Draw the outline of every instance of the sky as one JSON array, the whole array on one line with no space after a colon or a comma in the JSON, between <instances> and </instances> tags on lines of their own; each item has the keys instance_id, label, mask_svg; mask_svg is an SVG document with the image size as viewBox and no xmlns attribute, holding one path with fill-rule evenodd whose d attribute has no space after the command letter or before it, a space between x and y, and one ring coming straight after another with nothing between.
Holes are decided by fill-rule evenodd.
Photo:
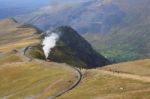
<instances>
[{"instance_id":1,"label":"sky","mask_svg":"<svg viewBox=\"0 0 150 99\"><path fill-rule=\"evenodd\" d=\"M29 7L33 6L36 7L45 5L54 3L58 2L56 3L63 3L61 4L70 3L75 3L82 2L86 1L85 2L90 0L0 0L0 6L1 8L5 8L20 7Z\"/></svg>"},{"instance_id":2,"label":"sky","mask_svg":"<svg viewBox=\"0 0 150 99\"><path fill-rule=\"evenodd\" d=\"M36 10L44 7L48 5L65 4L76 3L90 1L88 0L0 0L0 19L6 18L12 16L21 15L19 14L29 13L33 11L37 11Z\"/></svg>"},{"instance_id":3,"label":"sky","mask_svg":"<svg viewBox=\"0 0 150 99\"><path fill-rule=\"evenodd\" d=\"M28 7L32 6L37 7L35 6L40 6L48 4L52 2L52 0L0 0L0 4L1 8L8 8L21 7Z\"/></svg>"}]
</instances>

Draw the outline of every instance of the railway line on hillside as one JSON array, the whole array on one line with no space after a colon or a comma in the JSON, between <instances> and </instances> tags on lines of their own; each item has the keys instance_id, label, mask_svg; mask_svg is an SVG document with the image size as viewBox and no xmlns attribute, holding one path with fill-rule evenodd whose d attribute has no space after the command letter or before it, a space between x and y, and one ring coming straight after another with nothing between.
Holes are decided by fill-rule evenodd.
<instances>
[{"instance_id":1,"label":"railway line on hillside","mask_svg":"<svg viewBox=\"0 0 150 99\"><path fill-rule=\"evenodd\" d=\"M82 80L82 76L83 76L81 71L79 71L81 70L75 67L71 66L70 66L76 73L77 74L75 82L70 86L69 86L66 88L58 92L54 95L53 96L49 96L48 99L54 99L58 97L63 95L73 89L77 86L78 86L78 85L81 81ZM32 61L33 60L32 57L30 57L26 56L26 52L29 51L27 50L31 48L31 46L28 46L24 48L23 51L23 55L29 59L29 61Z\"/></svg>"}]
</instances>

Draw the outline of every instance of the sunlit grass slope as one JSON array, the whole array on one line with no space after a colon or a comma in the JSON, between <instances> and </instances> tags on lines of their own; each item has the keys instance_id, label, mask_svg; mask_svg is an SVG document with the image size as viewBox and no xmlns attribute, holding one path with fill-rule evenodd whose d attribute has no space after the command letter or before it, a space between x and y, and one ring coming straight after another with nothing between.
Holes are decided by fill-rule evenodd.
<instances>
[{"instance_id":1,"label":"sunlit grass slope","mask_svg":"<svg viewBox=\"0 0 150 99\"><path fill-rule=\"evenodd\" d=\"M9 53L10 54L3 55L0 59L0 65L6 64L9 63L18 62L22 62L23 61L17 54Z\"/></svg>"},{"instance_id":2,"label":"sunlit grass slope","mask_svg":"<svg viewBox=\"0 0 150 99\"><path fill-rule=\"evenodd\" d=\"M38 31L34 28L30 27L24 28L25 27L20 27L21 24L17 23L11 19L6 19L4 20L0 20L0 52L6 52L10 51L14 49L19 49L31 44L33 44L39 42L39 39L36 39L40 36L38 36ZM37 34L35 34L36 32Z\"/></svg>"},{"instance_id":3,"label":"sunlit grass slope","mask_svg":"<svg viewBox=\"0 0 150 99\"><path fill-rule=\"evenodd\" d=\"M23 55L23 50L26 46L33 45L40 42L39 38L39 34L38 34L36 29L31 27L21 28L17 28L21 24L17 23L11 19L7 19L5 20L0 21L0 99L28 99L32 98L41 99L46 99L50 96L54 95L59 91L60 91L69 86L73 83L76 78L75 76L76 74L70 67L65 64L59 64L50 62L46 62L41 60L36 60L36 59L29 62L29 59Z\"/></svg>"},{"instance_id":4,"label":"sunlit grass slope","mask_svg":"<svg viewBox=\"0 0 150 99\"><path fill-rule=\"evenodd\" d=\"M150 76L150 59L147 59L143 60L135 61L127 62L118 64L110 65L103 68L105 69L110 69L119 71L124 73L135 74L143 76Z\"/></svg>"},{"instance_id":5,"label":"sunlit grass slope","mask_svg":"<svg viewBox=\"0 0 150 99\"><path fill-rule=\"evenodd\" d=\"M88 74L88 76L84 78L81 84L75 89L71 91L63 96L57 99L117 99L118 96L118 99L137 99L136 97L142 97L138 99L142 99L145 97L148 97L144 99L149 99L150 97L148 93L150 92L150 87L150 83L146 83L134 80L129 79L125 79L108 75L105 75L97 70L92 70L94 71L88 71L87 76ZM131 94L133 96L131 96L127 94ZM145 90L145 89L149 89L149 90ZM144 93L144 95L141 94ZM127 97L129 98L126 98Z\"/></svg>"},{"instance_id":6,"label":"sunlit grass slope","mask_svg":"<svg viewBox=\"0 0 150 99\"><path fill-rule=\"evenodd\" d=\"M55 94L55 92L59 91L60 90L64 87L68 86L70 84L66 81L68 80L72 80L74 78L73 74L74 75L73 71L69 69L65 69L63 65L58 64L54 63L46 63L40 62L34 61L36 62L20 62L16 63L6 64L0 66L0 97L4 98L6 97L12 99L22 98L29 97L44 97L46 98L47 96ZM60 85L63 84L63 86ZM65 83L67 84L64 84ZM57 89L54 89L55 88ZM48 91L45 91L46 90Z\"/></svg>"}]
</instances>

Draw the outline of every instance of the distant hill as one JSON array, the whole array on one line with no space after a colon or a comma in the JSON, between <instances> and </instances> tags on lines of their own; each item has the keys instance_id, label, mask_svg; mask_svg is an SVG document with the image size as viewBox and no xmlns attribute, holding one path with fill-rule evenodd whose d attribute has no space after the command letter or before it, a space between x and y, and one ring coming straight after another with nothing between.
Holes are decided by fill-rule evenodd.
<instances>
[{"instance_id":1,"label":"distant hill","mask_svg":"<svg viewBox=\"0 0 150 99\"><path fill-rule=\"evenodd\" d=\"M26 22L28 22L36 25L43 29L47 29L52 28L63 25L67 25L71 26L81 33L100 33L98 32L104 33L108 32L111 28L121 24L122 23L125 16L125 13L116 5L109 2L105 2L102 0L94 0L90 1L72 4L56 4L43 7L40 9L32 13L27 14L18 16L16 18L21 21Z\"/></svg>"},{"instance_id":2,"label":"distant hill","mask_svg":"<svg viewBox=\"0 0 150 99\"><path fill-rule=\"evenodd\" d=\"M21 21L35 24L41 28L46 29L53 28L62 25L67 25L71 26L81 33L111 33L112 28L121 28L126 26L135 25L140 23L141 24L149 23L149 22L145 20L149 20L149 12L150 8L148 5L150 2L149 0L131 0L133 1L125 0L91 0L93 1L89 1L77 3L73 4L74 3L68 4L69 3L63 4L65 3L52 4L48 6L41 7L41 8L28 14L18 15L16 18Z\"/></svg>"},{"instance_id":3,"label":"distant hill","mask_svg":"<svg viewBox=\"0 0 150 99\"><path fill-rule=\"evenodd\" d=\"M135 26L131 26L119 29L115 31L114 31L110 34L104 36L102 35L95 34L94 36L91 34L89 34L85 35L85 37L93 46L98 51L114 62L119 62L132 60L141 59L150 58L150 38L149 40L150 34L150 29L149 27L150 25L137 25Z\"/></svg>"},{"instance_id":4,"label":"distant hill","mask_svg":"<svg viewBox=\"0 0 150 99\"><path fill-rule=\"evenodd\" d=\"M150 6L149 8L150 1L148 0L93 0L85 1L87 2L73 3L65 3L62 1L61 3L57 3L39 8L35 11L29 12L31 13L20 14L15 17L18 21L26 23L30 23L35 25L44 30L51 29L52 29L58 26L64 25L68 25L72 27L80 33L84 35L86 38L94 47L98 51L103 54L114 62L118 62L138 59L149 58L150 58L150 42L149 38L150 34L150 28L149 30L150 24Z\"/></svg>"},{"instance_id":5,"label":"distant hill","mask_svg":"<svg viewBox=\"0 0 150 99\"><path fill-rule=\"evenodd\" d=\"M124 18L124 23L120 24L120 26L114 27L110 29L112 30L108 32L107 35L103 35L99 34L92 35L91 33L85 35L85 36L99 52L104 53L102 54L106 56L110 59L115 62L125 61L132 60L147 58L150 58L150 38L149 40L150 34L150 23L149 18L150 20L150 12L149 14L150 7L146 4L149 4L150 2L149 0L131 0L133 1L127 0L114 0L112 4L116 4L126 15Z\"/></svg>"}]
</instances>

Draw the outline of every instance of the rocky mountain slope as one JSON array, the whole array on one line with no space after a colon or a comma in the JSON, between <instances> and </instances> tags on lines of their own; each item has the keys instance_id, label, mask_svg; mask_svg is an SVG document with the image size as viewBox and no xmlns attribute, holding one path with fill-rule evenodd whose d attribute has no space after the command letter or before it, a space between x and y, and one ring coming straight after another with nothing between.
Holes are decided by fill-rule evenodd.
<instances>
[{"instance_id":1,"label":"rocky mountain slope","mask_svg":"<svg viewBox=\"0 0 150 99\"><path fill-rule=\"evenodd\" d=\"M60 36L59 39L56 44L54 48L53 47L48 57L51 61L64 63L64 62L74 66L85 68L91 68L103 66L111 63L105 58L101 55L96 52L89 43L74 30L70 27L66 26L62 26L53 30L46 35L50 35L51 33L55 33ZM33 53L37 50L39 50L42 54L42 46L39 44L38 46L34 46L32 50L31 48L31 52L29 51L28 53L32 54L35 57ZM42 59L44 54L44 52L42 55L37 55L37 57L40 56Z\"/></svg>"}]
</instances>

